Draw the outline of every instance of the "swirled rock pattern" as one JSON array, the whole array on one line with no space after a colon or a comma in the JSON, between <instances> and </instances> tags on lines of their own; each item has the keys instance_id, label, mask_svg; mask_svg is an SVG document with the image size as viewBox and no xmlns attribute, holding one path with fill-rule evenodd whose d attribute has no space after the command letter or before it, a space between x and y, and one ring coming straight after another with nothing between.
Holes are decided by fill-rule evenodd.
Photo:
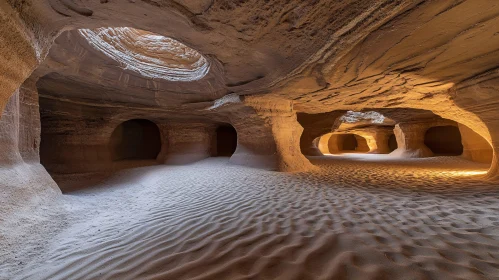
<instances>
[{"instance_id":1,"label":"swirled rock pattern","mask_svg":"<svg viewBox=\"0 0 499 280\"><path fill-rule=\"evenodd\" d=\"M91 45L111 58L117 61L125 68L137 72L146 77L164 79L174 81L191 81L203 78L209 70L209 63L203 56L194 50L173 39L169 38L149 32L126 27L121 27L117 28L79 29L80 34L86 38Z\"/></svg>"}]
</instances>

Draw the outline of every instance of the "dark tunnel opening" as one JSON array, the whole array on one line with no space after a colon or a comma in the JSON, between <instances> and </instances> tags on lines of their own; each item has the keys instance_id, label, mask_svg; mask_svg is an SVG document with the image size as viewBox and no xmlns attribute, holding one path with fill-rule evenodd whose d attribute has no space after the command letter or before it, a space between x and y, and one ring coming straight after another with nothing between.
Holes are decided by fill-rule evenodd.
<instances>
[{"instance_id":1,"label":"dark tunnel opening","mask_svg":"<svg viewBox=\"0 0 499 280\"><path fill-rule=\"evenodd\" d=\"M217 143L216 156L225 157L230 157L235 151L237 147L237 133L234 127L228 125L224 125L217 128L216 133L216 141Z\"/></svg>"},{"instance_id":2,"label":"dark tunnel opening","mask_svg":"<svg viewBox=\"0 0 499 280\"><path fill-rule=\"evenodd\" d=\"M140 119L135 119L124 122L117 127L112 134L110 142L110 148L113 161L140 159L156 159L161 149L161 135L159 129L156 124L148 120Z\"/></svg>"},{"instance_id":3,"label":"dark tunnel opening","mask_svg":"<svg viewBox=\"0 0 499 280\"><path fill-rule=\"evenodd\" d=\"M425 136L424 144L429 148L430 148L435 155L461 155L463 152L463 147L461 139L461 135L458 127L454 126L439 126L430 128L426 131Z\"/></svg>"}]
</instances>

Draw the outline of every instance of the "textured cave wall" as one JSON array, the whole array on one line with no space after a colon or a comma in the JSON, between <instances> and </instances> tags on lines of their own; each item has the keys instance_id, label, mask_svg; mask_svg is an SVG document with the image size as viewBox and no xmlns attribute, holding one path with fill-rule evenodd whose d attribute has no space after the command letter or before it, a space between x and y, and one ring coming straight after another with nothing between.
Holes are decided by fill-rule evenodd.
<instances>
[{"instance_id":1,"label":"textured cave wall","mask_svg":"<svg viewBox=\"0 0 499 280\"><path fill-rule=\"evenodd\" d=\"M462 156L470 160L483 163L491 163L493 156L493 152L492 148L488 142L482 137L478 134L469 128L459 123L459 129L461 133L463 150Z\"/></svg>"},{"instance_id":2,"label":"textured cave wall","mask_svg":"<svg viewBox=\"0 0 499 280\"><path fill-rule=\"evenodd\" d=\"M394 131L397 141L397 149L390 153L391 156L414 158L435 156L435 153L425 145L425 137L427 132L430 128L437 127L451 126L456 127L456 131L459 132L457 129L457 123L453 121L442 119L441 120L407 123L400 123L396 125ZM459 135L454 135L447 139L448 143L460 145L461 140ZM437 146L438 146L440 142L445 142L447 137L432 137L432 143Z\"/></svg>"},{"instance_id":3,"label":"textured cave wall","mask_svg":"<svg viewBox=\"0 0 499 280\"><path fill-rule=\"evenodd\" d=\"M363 153L366 153L370 151L370 148L367 139L362 136L355 134L354 136L356 140L357 145L355 149L355 151Z\"/></svg>"},{"instance_id":4,"label":"textured cave wall","mask_svg":"<svg viewBox=\"0 0 499 280\"><path fill-rule=\"evenodd\" d=\"M169 122L162 126L167 145L166 152L162 155L164 164L180 165L192 163L209 157L212 155L213 148L213 140L216 136L216 125L211 123L193 123Z\"/></svg>"},{"instance_id":5,"label":"textured cave wall","mask_svg":"<svg viewBox=\"0 0 499 280\"><path fill-rule=\"evenodd\" d=\"M32 101L37 101L37 94L36 89L31 82L28 81L10 97L0 120L0 178L1 182L0 211L3 215L16 215L17 211L24 209L28 209L32 206L52 199L61 193L57 185L48 174L42 165L38 162L39 132L39 117L37 103Z\"/></svg>"},{"instance_id":6,"label":"textured cave wall","mask_svg":"<svg viewBox=\"0 0 499 280\"><path fill-rule=\"evenodd\" d=\"M452 95L456 97L454 101L462 110L474 113L479 120L473 122L473 118L463 117L459 119L460 124L464 125L483 138L492 148L493 154L491 163L491 167L486 177L491 180L499 180L499 119L497 116L497 111L492 104L496 104L497 93L499 90L499 70L495 69L494 70L481 73L472 78L460 84L454 90ZM469 140L468 134L463 134L464 156L469 155L470 148L464 141ZM480 146L482 150L487 150L486 146L483 142ZM478 106L475 104L482 104ZM482 160L486 161L484 157Z\"/></svg>"},{"instance_id":7,"label":"textured cave wall","mask_svg":"<svg viewBox=\"0 0 499 280\"><path fill-rule=\"evenodd\" d=\"M0 116L4 108L10 97L28 77L38 64L44 52L44 48L34 35L36 35L19 15L17 10L13 9L6 1L0 1Z\"/></svg>"},{"instance_id":8,"label":"textured cave wall","mask_svg":"<svg viewBox=\"0 0 499 280\"><path fill-rule=\"evenodd\" d=\"M342 149L342 145L340 146L341 141L340 141L339 137L341 136L338 134L332 134L328 139L328 149L331 154L335 154L340 153L340 152Z\"/></svg>"},{"instance_id":9,"label":"textured cave wall","mask_svg":"<svg viewBox=\"0 0 499 280\"><path fill-rule=\"evenodd\" d=\"M113 156L109 146L109 141L114 130L122 121L114 119L112 113L103 114L103 112L97 108L86 106L44 98L40 98L40 109L42 129L41 130L41 141L40 156L41 162L50 173L59 173L63 174L91 172L98 172L112 169Z\"/></svg>"},{"instance_id":10,"label":"textured cave wall","mask_svg":"<svg viewBox=\"0 0 499 280\"><path fill-rule=\"evenodd\" d=\"M107 107L103 108L75 103L61 101L48 98L41 98L42 136L41 158L44 165L51 173L60 174L66 174L92 172L113 171L120 168L153 164L153 162L144 162L139 159L148 159L158 164L188 164L211 156L216 127L215 123L202 123L165 119L161 117L162 113L152 114L146 110ZM143 121L150 124L146 127L129 127L129 132L123 131L123 124L131 120L144 119L149 118ZM136 144L149 146L134 148L138 150L124 152L119 150L123 144L127 145ZM153 138L131 140L137 137L137 128L142 133L151 133ZM140 152L141 156L137 157L136 152ZM134 143L127 144L129 139ZM155 150L149 150L153 145ZM152 153L158 155L153 158ZM127 141L122 137L128 137Z\"/></svg>"},{"instance_id":11,"label":"textured cave wall","mask_svg":"<svg viewBox=\"0 0 499 280\"><path fill-rule=\"evenodd\" d=\"M238 109L234 112L229 112L230 123L236 128L238 135L238 144L235 152L230 159L231 163L270 170L285 171L303 171L313 169L313 165L305 157L301 152L300 147L300 137L303 130L297 120L296 112L293 109L292 102L284 100L264 99L259 99L250 97L246 97L243 101L237 102Z\"/></svg>"},{"instance_id":12,"label":"textured cave wall","mask_svg":"<svg viewBox=\"0 0 499 280\"><path fill-rule=\"evenodd\" d=\"M499 179L499 124L495 107L499 85L499 73L497 69L498 21L498 6L492 1L393 1L379 1L374 4L366 1L327 2L288 2L284 5L273 5L263 1L250 1L233 3L217 2L213 5L204 6L196 2L186 4L186 9L179 11L163 3L152 6L150 1L106 2L78 2L74 10L58 1L1 1L0 7L0 48L1 52L0 105L6 103L9 97L43 58L53 38L63 29L125 24L175 37L202 52L212 54L219 62L220 72L228 75L217 81L217 90L205 84L209 98L200 98L196 101L213 100L231 91L239 94L266 93L295 102L294 111L313 114L335 110L356 110L375 107L428 109L445 118L459 121L480 135L491 144L494 154L489 178ZM78 72L73 59L55 60L61 67L54 72ZM113 72L115 80L124 83L135 79L127 73ZM166 104L178 97L174 95L160 99ZM146 83L153 93L157 83L151 81ZM220 41L231 47L231 51L220 47ZM140 95L127 97L128 101L140 99ZM260 19L253 25L255 11ZM230 26L220 20L234 21ZM470 16L462 20L462 14Z\"/></svg>"},{"instance_id":13,"label":"textured cave wall","mask_svg":"<svg viewBox=\"0 0 499 280\"><path fill-rule=\"evenodd\" d=\"M318 143L318 148L322 154L329 154L331 153L329 149L329 141L331 137L334 134L330 133L327 133L320 137Z\"/></svg>"},{"instance_id":14,"label":"textured cave wall","mask_svg":"<svg viewBox=\"0 0 499 280\"><path fill-rule=\"evenodd\" d=\"M397 149L393 151L390 155L400 157L412 158L425 157L433 156L433 152L429 148L424 145L424 138L428 125L426 124L400 123L395 126L394 131L397 141Z\"/></svg>"}]
</instances>

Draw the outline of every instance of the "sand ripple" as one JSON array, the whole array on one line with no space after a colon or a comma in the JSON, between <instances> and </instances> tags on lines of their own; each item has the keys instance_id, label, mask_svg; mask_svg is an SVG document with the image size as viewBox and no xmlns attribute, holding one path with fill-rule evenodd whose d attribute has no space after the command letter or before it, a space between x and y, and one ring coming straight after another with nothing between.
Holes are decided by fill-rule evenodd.
<instances>
[{"instance_id":1,"label":"sand ripple","mask_svg":"<svg viewBox=\"0 0 499 280\"><path fill-rule=\"evenodd\" d=\"M64 196L68 214L75 222L51 238L51 244L27 265L19 267L14 279L296 279L499 279L499 189L494 185L466 177L454 171L484 170L482 166L458 159L446 158L405 161L380 161L376 158L346 158L331 157L312 159L322 170L311 173L286 174L228 165L226 159L211 159L189 166L178 167L158 166L122 171L94 188Z\"/></svg>"}]
</instances>

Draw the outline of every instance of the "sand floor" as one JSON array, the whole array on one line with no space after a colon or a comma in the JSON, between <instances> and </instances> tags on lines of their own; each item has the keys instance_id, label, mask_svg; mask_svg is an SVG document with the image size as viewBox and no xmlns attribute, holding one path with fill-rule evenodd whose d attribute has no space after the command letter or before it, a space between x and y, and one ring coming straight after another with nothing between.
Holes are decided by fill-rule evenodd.
<instances>
[{"instance_id":1,"label":"sand floor","mask_svg":"<svg viewBox=\"0 0 499 280\"><path fill-rule=\"evenodd\" d=\"M347 155L310 158L321 170L295 174L271 172L231 165L223 158L211 158L189 166L152 166L123 170L91 188L63 195L61 199L32 212L37 219L28 219L1 231L3 237L0 258L0 279L300 279L436 279L499 279L499 185L478 180L476 175L486 171L486 167L458 158L445 157L411 160L393 160L386 156L366 155Z\"/></svg>"}]
</instances>

